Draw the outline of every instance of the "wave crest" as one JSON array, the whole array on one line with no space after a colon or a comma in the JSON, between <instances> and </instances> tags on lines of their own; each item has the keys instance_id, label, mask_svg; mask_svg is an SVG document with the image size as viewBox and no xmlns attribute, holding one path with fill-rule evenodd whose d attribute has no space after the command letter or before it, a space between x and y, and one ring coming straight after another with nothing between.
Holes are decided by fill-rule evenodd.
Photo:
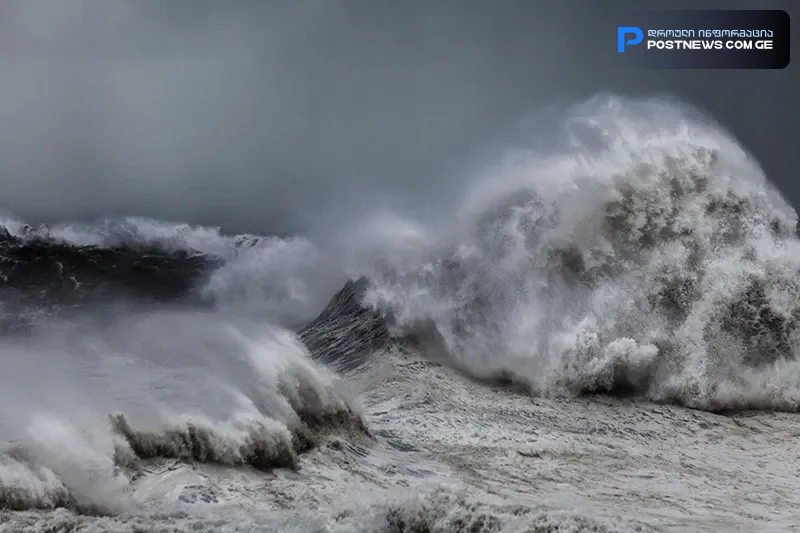
<instances>
[{"instance_id":1,"label":"wave crest","mask_svg":"<svg viewBox=\"0 0 800 533\"><path fill-rule=\"evenodd\" d=\"M170 459L186 462L212 463L231 467L250 466L260 470L279 468L300 469L300 455L318 446L330 435L344 436L353 441L372 438L360 411L338 377L312 362L309 353L293 333L272 327L251 329L223 322L218 315L164 315L122 321L111 330L112 347L100 344L101 334L82 332L83 339L91 338L90 344L76 344L59 335L52 340L64 350L67 365L83 364L76 372L77 402L70 402L74 394L66 388L73 376L64 371L51 399L24 401L26 371L37 372L40 365L39 357L57 367L50 351L40 353L28 340L20 352L13 345L5 346L8 374L4 376L4 396L17 398L18 408L6 407L0 432L12 445L0 454L0 509L51 509L63 507L90 514L113 514L138 508L132 498L133 484L153 460ZM99 416L98 408L116 411L111 417ZM92 353L78 349L96 349L99 359L91 361ZM194 332L195 338L186 337L185 332Z\"/></svg>"},{"instance_id":2,"label":"wave crest","mask_svg":"<svg viewBox=\"0 0 800 533\"><path fill-rule=\"evenodd\" d=\"M714 125L697 121L668 102L601 99L573 109L564 131L569 147L562 152L543 154L527 149L513 152L475 184L460 215L459 230L442 235L413 267L382 264L368 273L372 282L366 304L391 313L401 330L417 330L421 324L429 324L454 363L479 376L511 376L538 394L583 393L633 394L708 409L726 409L733 388L743 392L734 407L764 407L795 410L800 406L789 390L763 404L764 394L752 396L754 374L761 384L776 363L796 360L798 341L800 245L796 235L797 215L778 195L749 156Z\"/></svg>"}]
</instances>

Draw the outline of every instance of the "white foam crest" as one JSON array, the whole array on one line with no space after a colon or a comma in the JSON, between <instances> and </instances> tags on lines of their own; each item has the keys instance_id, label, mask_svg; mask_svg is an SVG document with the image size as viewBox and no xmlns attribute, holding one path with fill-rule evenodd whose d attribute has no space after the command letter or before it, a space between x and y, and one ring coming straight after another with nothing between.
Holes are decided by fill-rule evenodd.
<instances>
[{"instance_id":1,"label":"white foam crest","mask_svg":"<svg viewBox=\"0 0 800 533\"><path fill-rule=\"evenodd\" d=\"M40 466L44 466L54 473L70 491L74 503L85 509L98 509L108 512L119 512L131 508L131 502L126 491L127 479L123 476L118 476L115 470L114 453L114 440L111 434L101 426L93 425L78 426L73 422L52 413L35 413L29 425L23 447Z\"/></svg>"},{"instance_id":2,"label":"white foam crest","mask_svg":"<svg viewBox=\"0 0 800 533\"><path fill-rule=\"evenodd\" d=\"M53 509L67 505L69 501L69 490L54 472L40 464L31 464L6 454L0 454L0 507L13 510L28 509Z\"/></svg>"},{"instance_id":3,"label":"white foam crest","mask_svg":"<svg viewBox=\"0 0 800 533\"><path fill-rule=\"evenodd\" d=\"M507 156L474 179L449 227L424 229L428 244L415 263L385 261L359 272L374 280L366 302L390 311L398 324L414 328L431 323L457 365L483 376L510 375L542 394L625 391L706 408L726 408L733 387L763 408L764 395L753 392L765 381L760 372L776 361L795 358L798 345L796 317L800 315L800 242L795 235L796 213L770 185L757 163L717 126L673 102L602 97L571 109L560 133L563 149L513 148ZM772 407L791 408L784 400ZM749 404L747 398L736 402L737 407Z\"/></svg>"},{"instance_id":4,"label":"white foam crest","mask_svg":"<svg viewBox=\"0 0 800 533\"><path fill-rule=\"evenodd\" d=\"M158 244L166 248L179 249L190 248L224 257L233 247L233 238L222 234L220 228L199 226L155 220L143 217L124 217L116 219L103 219L88 223L61 223L50 226L33 227L15 218L11 214L0 218L0 224L6 226L10 233L18 237L35 236L44 236L78 246L116 246L126 244Z\"/></svg>"},{"instance_id":5,"label":"white foam crest","mask_svg":"<svg viewBox=\"0 0 800 533\"><path fill-rule=\"evenodd\" d=\"M0 437L9 447L0 457L0 507L20 509L65 507L114 513L133 508L128 485L140 462L160 457L229 465L251 465L257 468L298 467L298 455L332 432L365 433L357 407L334 374L313 364L301 342L291 333L275 327L233 321L220 314L167 312L125 316L93 331L62 330L23 341L3 341L5 370L0 382L4 401ZM43 364L50 370L42 376Z\"/></svg>"}]
</instances>

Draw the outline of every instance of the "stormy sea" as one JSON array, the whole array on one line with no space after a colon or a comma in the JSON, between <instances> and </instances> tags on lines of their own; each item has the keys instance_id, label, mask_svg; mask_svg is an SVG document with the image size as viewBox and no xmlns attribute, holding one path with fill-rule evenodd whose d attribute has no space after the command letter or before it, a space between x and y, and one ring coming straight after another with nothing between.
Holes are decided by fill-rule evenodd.
<instances>
[{"instance_id":1,"label":"stormy sea","mask_svg":"<svg viewBox=\"0 0 800 533\"><path fill-rule=\"evenodd\" d=\"M217 228L128 216L39 227L6 212L0 223L0 532L256 532L507 533L797 530L800 489L797 413L800 409L800 248L796 213L769 182L756 160L712 119L667 100L601 96L570 107L553 130L508 144L448 193L457 205L432 226L405 212L378 210L370 217L344 223L335 242L318 242L304 235L230 235Z\"/></svg>"}]
</instances>

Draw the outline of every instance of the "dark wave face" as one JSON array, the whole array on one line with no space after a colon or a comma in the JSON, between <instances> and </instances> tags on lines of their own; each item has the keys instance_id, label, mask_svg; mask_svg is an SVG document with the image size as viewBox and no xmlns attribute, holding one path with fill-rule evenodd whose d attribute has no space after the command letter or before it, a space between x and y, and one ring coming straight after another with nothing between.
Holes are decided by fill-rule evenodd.
<instances>
[{"instance_id":1,"label":"dark wave face","mask_svg":"<svg viewBox=\"0 0 800 533\"><path fill-rule=\"evenodd\" d=\"M354 369L365 362L369 356L389 346L392 341L387 321L379 312L364 305L363 300L369 281L363 278L356 281L348 281L343 288L333 296L328 305L320 315L301 329L299 335L315 358L344 372Z\"/></svg>"},{"instance_id":2,"label":"dark wave face","mask_svg":"<svg viewBox=\"0 0 800 533\"><path fill-rule=\"evenodd\" d=\"M255 312L271 323L296 326L312 319L336 287L326 276L318 274L319 253L309 241L286 236L222 235L217 228L198 228L144 219L104 220L95 224L32 228L13 219L0 220L0 326L4 331L23 330L64 313L88 315L102 308L139 306L157 303L181 306L241 308L244 312Z\"/></svg>"},{"instance_id":3,"label":"dark wave face","mask_svg":"<svg viewBox=\"0 0 800 533\"><path fill-rule=\"evenodd\" d=\"M146 245L122 244L110 247L92 246L80 246L41 235L14 236L5 227L0 227L0 300L3 304L2 329L26 327L25 319L33 319L37 311L53 315L58 311L86 306L106 306L116 300L145 303L166 303L187 300L211 272L223 264L222 259L187 249L169 250L155 244Z\"/></svg>"}]
</instances>

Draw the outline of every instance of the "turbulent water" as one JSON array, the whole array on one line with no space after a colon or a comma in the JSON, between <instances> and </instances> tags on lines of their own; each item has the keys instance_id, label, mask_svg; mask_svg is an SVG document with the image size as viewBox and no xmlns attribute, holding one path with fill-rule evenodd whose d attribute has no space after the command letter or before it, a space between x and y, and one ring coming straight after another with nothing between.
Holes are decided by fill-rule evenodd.
<instances>
[{"instance_id":1,"label":"turbulent water","mask_svg":"<svg viewBox=\"0 0 800 533\"><path fill-rule=\"evenodd\" d=\"M429 220L382 211L363 221L341 221L342 242L320 243L309 237L223 235L219 230L134 218L33 228L9 215L0 221L0 441L0 531L283 531L420 533L424 532L789 531L799 523L795 413L800 409L800 249L795 212L771 186L756 162L714 122L673 102L600 97L559 113L558 127L508 144L496 160L460 180L457 209Z\"/></svg>"}]
</instances>

